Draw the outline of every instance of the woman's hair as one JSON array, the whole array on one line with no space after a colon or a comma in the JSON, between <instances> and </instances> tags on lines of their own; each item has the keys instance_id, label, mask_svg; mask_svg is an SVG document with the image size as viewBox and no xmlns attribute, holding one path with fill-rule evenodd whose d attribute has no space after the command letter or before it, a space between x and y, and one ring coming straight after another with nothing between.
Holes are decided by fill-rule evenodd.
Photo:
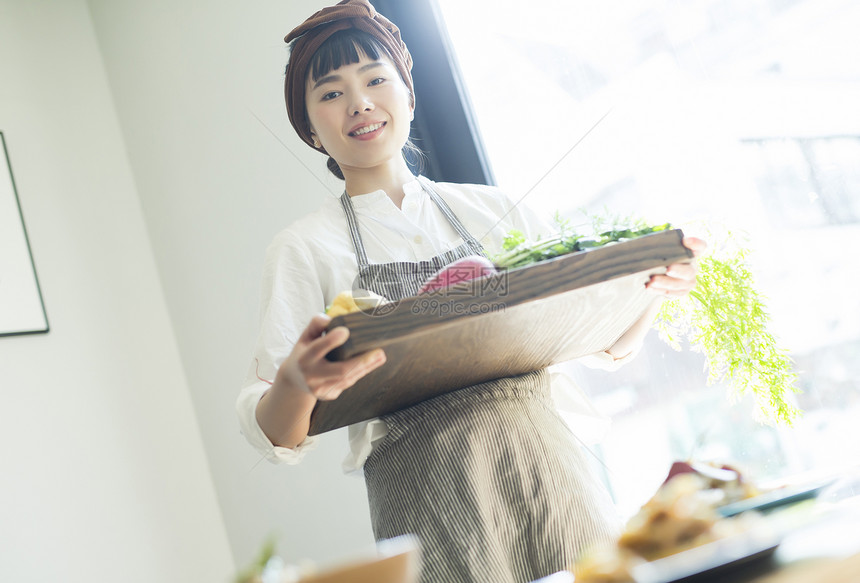
<instances>
[{"instance_id":1,"label":"woman's hair","mask_svg":"<svg viewBox=\"0 0 860 583\"><path fill-rule=\"evenodd\" d=\"M384 57L394 62L394 58L377 37L362 30L354 28L348 28L334 33L321 45L313 55L308 65L308 76L311 80L315 81L343 66L360 62L362 55L374 61ZM420 166L423 153L408 139L403 149L404 156L409 163L410 157L414 159L411 163ZM339 179L344 180L342 172L334 159L330 155L327 161L327 168ZM302 104L302 116L307 120L307 112L306 105ZM414 96L410 93L411 100L414 106ZM401 76L401 81L408 85Z\"/></svg>"},{"instance_id":2,"label":"woman's hair","mask_svg":"<svg viewBox=\"0 0 860 583\"><path fill-rule=\"evenodd\" d=\"M358 63L362 55L372 60L378 60L381 55L393 60L393 58L377 38L359 29L351 28L336 32L327 39L312 56L308 68L309 77L314 81L343 66Z\"/></svg>"}]
</instances>

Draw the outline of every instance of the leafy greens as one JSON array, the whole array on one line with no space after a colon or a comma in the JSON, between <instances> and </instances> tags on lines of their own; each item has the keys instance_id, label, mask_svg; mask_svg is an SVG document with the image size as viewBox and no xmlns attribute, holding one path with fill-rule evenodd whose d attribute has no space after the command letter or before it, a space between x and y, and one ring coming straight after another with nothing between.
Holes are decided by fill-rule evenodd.
<instances>
[{"instance_id":1,"label":"leafy greens","mask_svg":"<svg viewBox=\"0 0 860 583\"><path fill-rule=\"evenodd\" d=\"M792 370L792 361L785 351L777 347L776 340L768 330L769 316L762 297L756 290L748 260L748 249L722 243L715 246L717 250L699 258L697 287L685 297L665 300L653 324L663 340L676 350L681 350L681 341L686 339L693 350L702 352L707 359L708 385L727 379L736 397L751 391L758 408L756 416L761 422L790 424L801 412L788 400L788 393L799 392L796 373ZM529 242L521 231L511 230L505 238L502 252L492 258L497 267L507 269L522 267L560 256L638 237L672 228L669 223L650 226L640 219L599 216L592 216L592 230L598 234L587 236L579 233L556 212L557 235Z\"/></svg>"}]
</instances>

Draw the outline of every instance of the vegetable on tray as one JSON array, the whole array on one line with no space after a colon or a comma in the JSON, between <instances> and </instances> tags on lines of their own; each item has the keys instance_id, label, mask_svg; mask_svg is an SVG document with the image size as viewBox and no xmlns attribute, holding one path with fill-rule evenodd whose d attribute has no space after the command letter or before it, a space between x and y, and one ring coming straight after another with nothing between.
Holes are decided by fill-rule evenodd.
<instances>
[{"instance_id":1,"label":"vegetable on tray","mask_svg":"<svg viewBox=\"0 0 860 583\"><path fill-rule=\"evenodd\" d=\"M535 241L528 241L522 232L517 230L510 231L504 240L503 247L504 251L493 258L493 262L497 267L507 269L522 267L567 254L603 246L609 244L634 239L645 235L671 229L670 223L656 226L639 225L631 227L618 227L600 233L596 236L588 237L578 234L569 227L568 223L557 219L560 229L559 233L552 237Z\"/></svg>"},{"instance_id":2,"label":"vegetable on tray","mask_svg":"<svg viewBox=\"0 0 860 583\"><path fill-rule=\"evenodd\" d=\"M728 380L735 396L751 392L756 402L757 408L756 416L761 422L790 424L801 413L789 400L788 395L800 391L795 385L797 377L787 352L777 346L774 336L768 331L769 317L762 297L757 290L747 258L749 250L737 244L737 238L728 232L722 241L711 241L709 253L697 259L698 270L697 287L684 297L664 301L654 325L663 340L676 350L681 350L681 341L686 340L692 349L703 353L707 360L708 384ZM649 225L639 219L592 217L594 236L577 233L568 220L556 215L558 233L552 237L530 241L519 231L512 229L504 239L502 251L491 259L500 270L523 267L560 256L632 239L672 228L670 224Z\"/></svg>"},{"instance_id":3,"label":"vegetable on tray","mask_svg":"<svg viewBox=\"0 0 860 583\"><path fill-rule=\"evenodd\" d=\"M426 293L446 288L449 286L497 273L495 265L487 258L477 255L472 255L453 262L442 269L424 283L418 293Z\"/></svg>"},{"instance_id":4,"label":"vegetable on tray","mask_svg":"<svg viewBox=\"0 0 860 583\"><path fill-rule=\"evenodd\" d=\"M331 318L359 311L371 312L387 302L386 298L367 290L348 290L338 294L324 312Z\"/></svg>"}]
</instances>

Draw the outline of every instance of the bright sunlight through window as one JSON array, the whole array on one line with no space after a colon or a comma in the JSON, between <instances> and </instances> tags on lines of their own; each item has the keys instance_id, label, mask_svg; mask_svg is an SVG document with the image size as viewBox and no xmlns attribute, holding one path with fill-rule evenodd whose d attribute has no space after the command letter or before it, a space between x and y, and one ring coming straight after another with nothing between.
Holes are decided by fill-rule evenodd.
<instances>
[{"instance_id":1,"label":"bright sunlight through window","mask_svg":"<svg viewBox=\"0 0 860 583\"><path fill-rule=\"evenodd\" d=\"M581 212L639 216L655 223L670 222L698 235L703 224L747 235L757 285L767 299L774 336L794 360L802 391L795 402L805 413L791 428L767 426L754 421L751 400L730 403L726 386L707 386L702 356L690 351L675 352L652 334L637 360L616 372L606 373L571 364L570 371L613 424L608 436L591 448L623 513L630 514L650 496L675 459L733 462L759 482L842 471L860 458L860 302L857 298L860 277L860 117L860 4L849 0L718 0L597 2L534 0L522 4L504 0L438 0L497 181L515 200L522 197L536 210L583 220Z\"/></svg>"}]
</instances>

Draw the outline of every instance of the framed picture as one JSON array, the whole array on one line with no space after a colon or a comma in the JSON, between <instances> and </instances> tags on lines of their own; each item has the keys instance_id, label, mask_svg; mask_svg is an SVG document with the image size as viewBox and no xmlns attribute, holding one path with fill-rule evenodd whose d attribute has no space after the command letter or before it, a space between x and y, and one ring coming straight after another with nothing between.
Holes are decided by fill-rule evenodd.
<instances>
[{"instance_id":1,"label":"framed picture","mask_svg":"<svg viewBox=\"0 0 860 583\"><path fill-rule=\"evenodd\" d=\"M0 336L42 333L48 332L49 328L48 322L16 190L4 135L0 131L0 140L2 144L3 158L0 162Z\"/></svg>"}]
</instances>

